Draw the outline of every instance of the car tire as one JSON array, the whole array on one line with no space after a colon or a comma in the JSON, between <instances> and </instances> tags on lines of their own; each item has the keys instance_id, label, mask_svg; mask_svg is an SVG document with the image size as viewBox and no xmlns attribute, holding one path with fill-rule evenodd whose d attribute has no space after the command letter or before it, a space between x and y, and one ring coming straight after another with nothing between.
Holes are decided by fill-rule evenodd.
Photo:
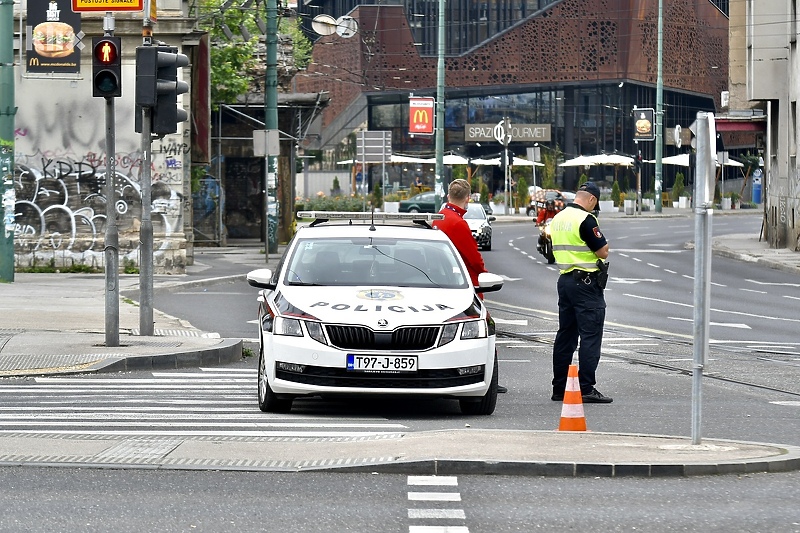
<instances>
[{"instance_id":1,"label":"car tire","mask_svg":"<svg viewBox=\"0 0 800 533\"><path fill-rule=\"evenodd\" d=\"M533 216L534 210L530 208L529 207L526 211L526 215L529 216Z\"/></svg>"},{"instance_id":2,"label":"car tire","mask_svg":"<svg viewBox=\"0 0 800 533\"><path fill-rule=\"evenodd\" d=\"M291 410L292 402L292 398L278 398L276 394L269 388L268 378L266 374L265 360L262 347L260 351L258 369L258 401L259 407L262 412L282 413L287 413Z\"/></svg>"},{"instance_id":3,"label":"car tire","mask_svg":"<svg viewBox=\"0 0 800 533\"><path fill-rule=\"evenodd\" d=\"M414 207L413 207L409 209L409 213L416 214L420 212L418 208Z\"/></svg>"},{"instance_id":4,"label":"car tire","mask_svg":"<svg viewBox=\"0 0 800 533\"><path fill-rule=\"evenodd\" d=\"M490 240L484 247L484 250L487 251L491 251L492 249L492 244Z\"/></svg>"},{"instance_id":5,"label":"car tire","mask_svg":"<svg viewBox=\"0 0 800 533\"><path fill-rule=\"evenodd\" d=\"M498 368L497 355L495 353L493 374L489 388L484 396L477 401L473 399L459 399L462 414L467 415L491 415L494 411L497 403L498 373Z\"/></svg>"}]
</instances>

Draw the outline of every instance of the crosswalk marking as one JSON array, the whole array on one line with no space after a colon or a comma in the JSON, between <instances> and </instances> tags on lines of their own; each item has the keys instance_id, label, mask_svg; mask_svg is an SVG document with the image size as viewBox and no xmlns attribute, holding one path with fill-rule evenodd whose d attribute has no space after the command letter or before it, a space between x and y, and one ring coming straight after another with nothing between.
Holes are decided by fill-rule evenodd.
<instances>
[{"instance_id":1,"label":"crosswalk marking","mask_svg":"<svg viewBox=\"0 0 800 533\"><path fill-rule=\"evenodd\" d=\"M0 433L125 436L293 437L300 438L363 438L401 435L408 427L379 416L357 416L350 419L299 413L262 413L257 406L257 369L202 368L198 371L157 371L138 379L126 376L118 378L75 376L40 377L27 382L0 383Z\"/></svg>"},{"instance_id":2,"label":"crosswalk marking","mask_svg":"<svg viewBox=\"0 0 800 533\"><path fill-rule=\"evenodd\" d=\"M409 507L407 511L409 520L461 521L466 520L466 514L463 508L448 508L443 506L436 508L427 508ZM461 502L461 494L457 492L408 492L408 501L419 502ZM453 487L458 485L458 480L456 476L437 476L408 476L407 481L408 486L434 486ZM454 525L450 524L446 525L409 524L409 533L469 533L469 528L462 524Z\"/></svg>"}]
</instances>

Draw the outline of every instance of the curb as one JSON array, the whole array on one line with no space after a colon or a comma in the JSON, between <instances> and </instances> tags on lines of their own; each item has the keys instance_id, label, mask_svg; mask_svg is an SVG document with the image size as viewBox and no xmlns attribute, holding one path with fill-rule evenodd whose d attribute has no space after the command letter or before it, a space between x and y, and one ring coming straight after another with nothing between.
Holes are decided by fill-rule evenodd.
<instances>
[{"instance_id":1,"label":"curb","mask_svg":"<svg viewBox=\"0 0 800 533\"><path fill-rule=\"evenodd\" d=\"M195 348L181 352L170 351L165 353L109 358L87 368L84 372L111 372L172 369L191 367L222 365L232 363L242 359L243 339L223 339L217 345L205 348Z\"/></svg>"}]
</instances>

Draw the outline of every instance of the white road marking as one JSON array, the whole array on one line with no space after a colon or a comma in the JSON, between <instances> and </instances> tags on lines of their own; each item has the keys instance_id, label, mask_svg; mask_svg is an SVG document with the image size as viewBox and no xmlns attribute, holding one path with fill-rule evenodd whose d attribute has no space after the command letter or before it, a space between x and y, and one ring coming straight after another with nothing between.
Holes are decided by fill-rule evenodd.
<instances>
[{"instance_id":1,"label":"white road marking","mask_svg":"<svg viewBox=\"0 0 800 533\"><path fill-rule=\"evenodd\" d=\"M523 278L512 278L501 274L500 276L506 281L516 281L521 279Z\"/></svg>"},{"instance_id":2,"label":"white road marking","mask_svg":"<svg viewBox=\"0 0 800 533\"><path fill-rule=\"evenodd\" d=\"M738 311L733 311L711 308L710 310L714 312L755 318L791 322L800 322L800 318L796 319L792 318L776 317L746 313ZM693 304L688 304L660 299L642 296L626 293L625 296L646 300L669 304L678 306L694 308Z\"/></svg>"},{"instance_id":3,"label":"white road marking","mask_svg":"<svg viewBox=\"0 0 800 533\"><path fill-rule=\"evenodd\" d=\"M783 295L784 298L794 299L796 300L800 300L800 298L799 297L795 297L787 295Z\"/></svg>"},{"instance_id":4,"label":"white road marking","mask_svg":"<svg viewBox=\"0 0 800 533\"><path fill-rule=\"evenodd\" d=\"M467 519L463 509L408 509L408 519Z\"/></svg>"},{"instance_id":5,"label":"white road marking","mask_svg":"<svg viewBox=\"0 0 800 533\"><path fill-rule=\"evenodd\" d=\"M494 318L494 321L498 324L500 324L526 326L528 325L528 319L510 319Z\"/></svg>"},{"instance_id":6,"label":"white road marking","mask_svg":"<svg viewBox=\"0 0 800 533\"><path fill-rule=\"evenodd\" d=\"M458 486L457 476L408 476L407 484L414 486Z\"/></svg>"},{"instance_id":7,"label":"white road marking","mask_svg":"<svg viewBox=\"0 0 800 533\"><path fill-rule=\"evenodd\" d=\"M772 401L768 403L778 405L789 406L800 407L800 401Z\"/></svg>"},{"instance_id":8,"label":"white road marking","mask_svg":"<svg viewBox=\"0 0 800 533\"><path fill-rule=\"evenodd\" d=\"M712 321L708 324L712 326L727 327L741 329L753 329L746 324L740 323L721 323ZM691 322L694 320L693 319L677 317L666 317L672 320L684 321Z\"/></svg>"},{"instance_id":9,"label":"white road marking","mask_svg":"<svg viewBox=\"0 0 800 533\"><path fill-rule=\"evenodd\" d=\"M461 501L461 497L460 493L430 492L408 492L408 499L411 501L449 501L456 502Z\"/></svg>"},{"instance_id":10,"label":"white road marking","mask_svg":"<svg viewBox=\"0 0 800 533\"><path fill-rule=\"evenodd\" d=\"M415 526L411 525L409 528L409 533L469 533L468 527L464 526Z\"/></svg>"},{"instance_id":11,"label":"white road marking","mask_svg":"<svg viewBox=\"0 0 800 533\"><path fill-rule=\"evenodd\" d=\"M641 282L658 283L662 281L658 279L638 278L625 278L609 277L610 281L615 283L626 284L637 284Z\"/></svg>"},{"instance_id":12,"label":"white road marking","mask_svg":"<svg viewBox=\"0 0 800 533\"><path fill-rule=\"evenodd\" d=\"M628 253L629 254L636 253L658 253L673 254L682 253L686 250L676 250L654 249L618 249L614 248L613 251L615 253L625 257L629 257Z\"/></svg>"},{"instance_id":13,"label":"white road marking","mask_svg":"<svg viewBox=\"0 0 800 533\"><path fill-rule=\"evenodd\" d=\"M739 288L739 290L747 292L749 292L761 294L768 294L768 292L764 291L757 290L744 288Z\"/></svg>"},{"instance_id":14,"label":"white road marking","mask_svg":"<svg viewBox=\"0 0 800 533\"><path fill-rule=\"evenodd\" d=\"M772 282L764 282L756 280L749 279L745 279L745 281L759 285L779 286L800 287L800 284L794 283Z\"/></svg>"},{"instance_id":15,"label":"white road marking","mask_svg":"<svg viewBox=\"0 0 800 533\"><path fill-rule=\"evenodd\" d=\"M659 268L661 267L657 265L652 263L647 263L648 266L655 268Z\"/></svg>"},{"instance_id":16,"label":"white road marking","mask_svg":"<svg viewBox=\"0 0 800 533\"><path fill-rule=\"evenodd\" d=\"M677 272L672 270L666 269L663 270L666 272L672 274L677 274Z\"/></svg>"}]
</instances>

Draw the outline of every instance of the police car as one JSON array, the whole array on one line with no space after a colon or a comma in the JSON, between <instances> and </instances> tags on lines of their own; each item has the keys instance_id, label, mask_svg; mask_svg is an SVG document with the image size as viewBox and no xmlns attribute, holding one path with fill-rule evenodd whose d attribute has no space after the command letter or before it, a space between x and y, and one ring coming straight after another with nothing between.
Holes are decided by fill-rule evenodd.
<instances>
[{"instance_id":1,"label":"police car","mask_svg":"<svg viewBox=\"0 0 800 533\"><path fill-rule=\"evenodd\" d=\"M462 259L445 233L431 228L431 221L443 218L442 214L299 212L298 217L315 219L310 225L299 228L274 270L258 269L247 274L249 284L259 289L259 327L258 402L264 412L289 412L295 398L315 396L421 396L459 399L462 414L488 415L494 412L497 398L497 363L495 345L495 325L478 293L501 290L504 279L492 273L479 274L479 287L473 287Z\"/></svg>"}]
</instances>

